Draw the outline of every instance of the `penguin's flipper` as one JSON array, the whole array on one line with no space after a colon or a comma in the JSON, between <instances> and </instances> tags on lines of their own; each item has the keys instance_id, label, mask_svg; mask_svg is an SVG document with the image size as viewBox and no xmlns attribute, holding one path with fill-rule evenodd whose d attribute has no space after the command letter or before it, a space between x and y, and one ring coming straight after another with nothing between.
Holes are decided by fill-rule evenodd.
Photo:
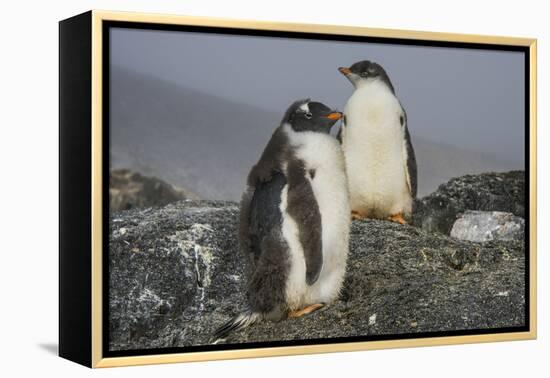
<instances>
[{"instance_id":1,"label":"penguin's flipper","mask_svg":"<svg viewBox=\"0 0 550 378\"><path fill-rule=\"evenodd\" d=\"M414 150L412 144L407 122L407 116L405 111L403 108L403 113L400 118L400 121L403 128L403 147L404 167L406 175L407 180L407 184L412 197L416 199L417 191L417 164Z\"/></svg>"},{"instance_id":2,"label":"penguin's flipper","mask_svg":"<svg viewBox=\"0 0 550 378\"><path fill-rule=\"evenodd\" d=\"M271 233L280 228L282 216L280 208L281 197L281 193L287 182L285 175L274 171L270 180L266 182L259 183L253 188L249 188L247 196L246 203L241 204L242 211L241 218L241 233L247 237L250 243L247 251L253 258L252 262L254 266L258 263L261 256L265 251L262 245L266 238L271 238Z\"/></svg>"},{"instance_id":3,"label":"penguin's flipper","mask_svg":"<svg viewBox=\"0 0 550 378\"><path fill-rule=\"evenodd\" d=\"M310 180L315 180L315 170L306 170L303 160L293 159L288 163L288 173L287 212L293 218L297 225L299 232L299 239L304 252L306 267L306 284L311 285L317 281L323 265L322 242L322 226L319 208Z\"/></svg>"}]
</instances>

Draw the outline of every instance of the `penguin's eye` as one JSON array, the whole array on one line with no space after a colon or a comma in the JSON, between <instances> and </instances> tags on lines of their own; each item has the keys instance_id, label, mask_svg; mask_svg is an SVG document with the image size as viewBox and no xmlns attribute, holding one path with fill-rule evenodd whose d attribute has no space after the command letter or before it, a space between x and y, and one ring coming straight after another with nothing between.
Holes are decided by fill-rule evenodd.
<instances>
[{"instance_id":1,"label":"penguin's eye","mask_svg":"<svg viewBox=\"0 0 550 378\"><path fill-rule=\"evenodd\" d=\"M311 119L312 118L312 114L311 112L307 112L306 111L305 116L307 119Z\"/></svg>"}]
</instances>

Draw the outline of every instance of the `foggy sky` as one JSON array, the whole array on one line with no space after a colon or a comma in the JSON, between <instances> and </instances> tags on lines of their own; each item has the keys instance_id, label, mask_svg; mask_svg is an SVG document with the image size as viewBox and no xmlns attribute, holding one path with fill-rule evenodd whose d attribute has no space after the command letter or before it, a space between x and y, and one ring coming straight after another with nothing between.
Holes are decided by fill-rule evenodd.
<instances>
[{"instance_id":1,"label":"foggy sky","mask_svg":"<svg viewBox=\"0 0 550 378\"><path fill-rule=\"evenodd\" d=\"M522 168L524 156L524 67L523 53L468 49L390 45L366 43L223 35L114 28L111 32L111 63L136 72L153 76L210 94L259 107L282 115L290 103L297 99L309 97L341 110L354 88L336 69L340 66L348 66L357 61L367 59L380 63L386 70L407 113L409 128L413 137L417 136L441 143L484 152L511 163L511 168ZM277 125L260 125L274 129Z\"/></svg>"}]
</instances>

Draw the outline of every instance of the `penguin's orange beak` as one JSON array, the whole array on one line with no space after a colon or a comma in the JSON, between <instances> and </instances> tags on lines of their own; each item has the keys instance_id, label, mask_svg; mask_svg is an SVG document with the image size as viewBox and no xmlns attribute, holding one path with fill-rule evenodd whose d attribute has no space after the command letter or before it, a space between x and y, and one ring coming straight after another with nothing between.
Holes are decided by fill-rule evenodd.
<instances>
[{"instance_id":1,"label":"penguin's orange beak","mask_svg":"<svg viewBox=\"0 0 550 378\"><path fill-rule=\"evenodd\" d=\"M351 70L349 68L345 67L339 67L338 69L343 75L347 75L351 73Z\"/></svg>"},{"instance_id":2,"label":"penguin's orange beak","mask_svg":"<svg viewBox=\"0 0 550 378\"><path fill-rule=\"evenodd\" d=\"M327 115L326 118L333 120L338 120L342 118L343 114L340 112L332 112Z\"/></svg>"}]
</instances>

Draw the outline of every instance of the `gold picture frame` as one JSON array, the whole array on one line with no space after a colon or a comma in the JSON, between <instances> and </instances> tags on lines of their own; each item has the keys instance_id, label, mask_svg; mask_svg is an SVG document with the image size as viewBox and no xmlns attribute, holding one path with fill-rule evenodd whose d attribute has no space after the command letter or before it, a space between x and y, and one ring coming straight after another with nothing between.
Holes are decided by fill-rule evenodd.
<instances>
[{"instance_id":1,"label":"gold picture frame","mask_svg":"<svg viewBox=\"0 0 550 378\"><path fill-rule=\"evenodd\" d=\"M89 91L88 103L81 104L82 111L75 116L65 113L75 97L61 94L60 101L61 154L60 161L62 168L60 176L63 197L65 202L61 201L60 264L60 355L64 357L91 367L106 367L289 355L472 343L536 339L537 332L536 262L537 182L537 137L536 133L537 111L536 99L537 95L537 43L536 39L384 29L330 25L284 23L154 14L118 12L94 10L60 23L60 86L62 92L73 76L88 83L81 91ZM404 40L516 46L524 47L528 52L529 107L526 111L529 117L529 239L529 331L516 332L372 341L346 342L340 343L193 352L115 357L104 357L103 346L103 246L105 215L103 211L105 171L103 165L104 144L103 113L103 25L107 22L117 22L247 29L254 30L384 38ZM89 201L82 205L85 212L79 216L89 216L89 222L78 225L71 220L79 215L71 213L68 207L82 199L83 193L72 193L69 188L64 189L65 179L73 173L69 165L63 165L69 151L68 143L74 143L74 137L81 137L84 144L89 142L89 180L83 182L84 190L88 184ZM89 49L89 54L80 58L84 61L89 58L90 77L82 79L82 73L67 74L68 65L62 60L71 58L70 53L80 48ZM72 309L77 290L84 290L83 297L84 308L79 310ZM74 121L88 119L91 125L77 135L68 133L78 133ZM66 326L82 311L89 311L89 317L77 321L76 325ZM68 232L77 232L87 234L87 239L69 240ZM89 342L78 353L72 350L77 347L77 339ZM87 271L81 278L70 274L71 269L76 272ZM84 33L83 42L74 35L78 32ZM73 255L80 253L81 249L87 250L83 258ZM89 286L83 286L77 280L89 280ZM82 227L75 231L74 227Z\"/></svg>"}]
</instances>

